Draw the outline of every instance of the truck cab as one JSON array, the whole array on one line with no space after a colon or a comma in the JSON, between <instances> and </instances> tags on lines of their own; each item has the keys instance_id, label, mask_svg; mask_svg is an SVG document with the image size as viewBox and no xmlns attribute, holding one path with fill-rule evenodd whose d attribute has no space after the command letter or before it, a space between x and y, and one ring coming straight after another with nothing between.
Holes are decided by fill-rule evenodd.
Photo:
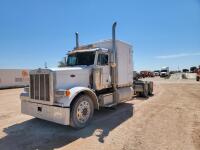
<instances>
[{"instance_id":1,"label":"truck cab","mask_svg":"<svg viewBox=\"0 0 200 150\"><path fill-rule=\"evenodd\" d=\"M92 79L93 79L92 74L93 71L98 68L101 69L102 73L102 83L101 88L107 88L111 87L111 83L110 70L109 63L110 55L108 49L98 48L92 48L88 49L81 49L72 51L68 53L67 62L66 67L58 69L53 69L56 70L57 82L59 86L56 88L63 88L68 89L77 86L81 86L89 88L93 88L93 84Z\"/></svg>"},{"instance_id":2,"label":"truck cab","mask_svg":"<svg viewBox=\"0 0 200 150\"><path fill-rule=\"evenodd\" d=\"M110 107L116 105L121 102L132 99L133 91L132 85L133 81L132 46L122 41L116 40L116 50L118 54L116 58L116 63L113 63L112 59L113 55L112 51L112 40L105 40L76 48L68 53L66 67L61 68L41 69L41 68L30 71L30 86L21 94L22 106L21 108L23 113L43 119L67 125L70 125L76 128L84 127L92 117L94 109L99 109L99 107ZM117 68L115 71L115 82L113 78L113 71L117 64ZM117 84L114 90L113 84Z\"/></svg>"},{"instance_id":3,"label":"truck cab","mask_svg":"<svg viewBox=\"0 0 200 150\"><path fill-rule=\"evenodd\" d=\"M169 75L169 67L162 67L160 73L160 77L168 77Z\"/></svg>"}]
</instances>

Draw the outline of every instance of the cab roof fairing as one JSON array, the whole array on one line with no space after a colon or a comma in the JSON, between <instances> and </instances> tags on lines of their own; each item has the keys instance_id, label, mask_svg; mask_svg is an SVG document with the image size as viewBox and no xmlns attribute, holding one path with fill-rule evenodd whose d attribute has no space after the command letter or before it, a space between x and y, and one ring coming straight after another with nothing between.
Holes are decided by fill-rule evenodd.
<instances>
[{"instance_id":1,"label":"cab roof fairing","mask_svg":"<svg viewBox=\"0 0 200 150\"><path fill-rule=\"evenodd\" d=\"M109 50L110 49L102 48L89 48L91 49L87 49L73 50L68 52L67 55L69 54L73 54L79 52L77 53L84 52L92 52L97 51L108 52Z\"/></svg>"}]
</instances>

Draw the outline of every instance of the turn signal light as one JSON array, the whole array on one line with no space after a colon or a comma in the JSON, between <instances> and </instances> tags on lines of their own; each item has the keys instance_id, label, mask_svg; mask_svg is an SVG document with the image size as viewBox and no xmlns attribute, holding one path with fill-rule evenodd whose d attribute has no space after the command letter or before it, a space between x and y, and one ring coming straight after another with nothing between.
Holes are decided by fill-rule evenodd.
<instances>
[{"instance_id":1,"label":"turn signal light","mask_svg":"<svg viewBox=\"0 0 200 150\"><path fill-rule=\"evenodd\" d=\"M65 95L66 96L70 96L71 92L70 94L70 90L66 90Z\"/></svg>"}]
</instances>

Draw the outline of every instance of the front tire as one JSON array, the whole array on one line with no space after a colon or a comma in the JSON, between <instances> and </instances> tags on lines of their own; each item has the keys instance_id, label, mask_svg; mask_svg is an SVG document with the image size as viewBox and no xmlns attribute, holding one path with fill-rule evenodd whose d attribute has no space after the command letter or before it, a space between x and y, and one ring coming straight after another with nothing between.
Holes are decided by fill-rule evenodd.
<instances>
[{"instance_id":1,"label":"front tire","mask_svg":"<svg viewBox=\"0 0 200 150\"><path fill-rule=\"evenodd\" d=\"M75 101L72 106L70 117L70 125L73 127L78 129L83 128L91 121L94 111L94 105L91 98L87 95L82 95L78 96L75 100Z\"/></svg>"}]
</instances>

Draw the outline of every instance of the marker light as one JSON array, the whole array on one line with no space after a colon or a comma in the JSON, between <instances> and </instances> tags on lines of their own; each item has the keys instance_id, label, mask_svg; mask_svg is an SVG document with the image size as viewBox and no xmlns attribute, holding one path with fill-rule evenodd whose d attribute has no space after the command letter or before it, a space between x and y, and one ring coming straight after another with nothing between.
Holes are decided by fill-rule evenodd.
<instances>
[{"instance_id":1,"label":"marker light","mask_svg":"<svg viewBox=\"0 0 200 150\"><path fill-rule=\"evenodd\" d=\"M70 96L71 92L70 94L70 90L66 90L65 92L65 96Z\"/></svg>"}]
</instances>

